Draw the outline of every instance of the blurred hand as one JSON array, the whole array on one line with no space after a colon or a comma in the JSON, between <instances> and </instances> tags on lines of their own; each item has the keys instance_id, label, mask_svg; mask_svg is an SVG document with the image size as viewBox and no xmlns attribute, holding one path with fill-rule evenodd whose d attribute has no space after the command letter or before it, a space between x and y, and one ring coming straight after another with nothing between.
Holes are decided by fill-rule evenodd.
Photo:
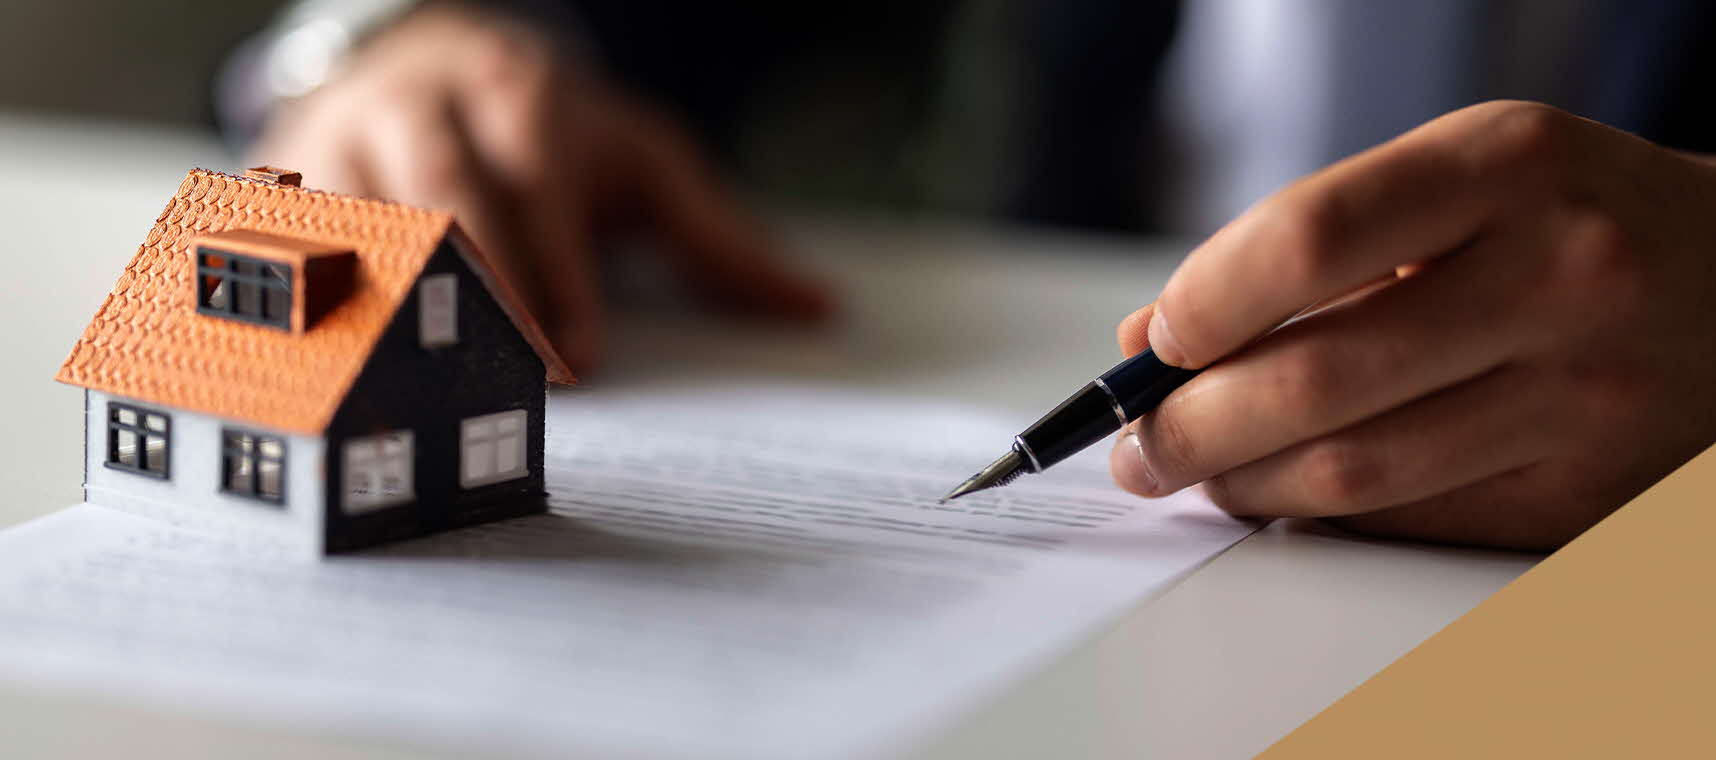
<instances>
[{"instance_id":1,"label":"blurred hand","mask_svg":"<svg viewBox=\"0 0 1716 760\"><path fill-rule=\"evenodd\" d=\"M1118 339L1128 355L1151 345L1166 362L1185 367L1211 366L1128 430L1110 459L1116 481L1140 495L1163 495L1202 481L1216 504L1240 516L1325 516L1362 533L1546 550L1566 542L1716 440L1716 165L1534 103L1497 102L1460 110L1297 182L1242 215L1192 252L1155 302L1121 322ZM1315 305L1316 311L1271 333L1271 328Z\"/></svg>"},{"instance_id":2,"label":"blurred hand","mask_svg":"<svg viewBox=\"0 0 1716 760\"><path fill-rule=\"evenodd\" d=\"M415 13L362 47L342 76L277 114L254 151L256 160L302 171L314 187L451 210L488 258L530 301L530 307L572 367L587 370L600 356L605 325L592 239L599 233L630 225L659 233L690 285L724 305L771 315L814 318L829 310L825 292L780 265L769 239L722 190L684 133L583 70L548 37L510 18L454 4L437 4Z\"/></svg>"}]
</instances>

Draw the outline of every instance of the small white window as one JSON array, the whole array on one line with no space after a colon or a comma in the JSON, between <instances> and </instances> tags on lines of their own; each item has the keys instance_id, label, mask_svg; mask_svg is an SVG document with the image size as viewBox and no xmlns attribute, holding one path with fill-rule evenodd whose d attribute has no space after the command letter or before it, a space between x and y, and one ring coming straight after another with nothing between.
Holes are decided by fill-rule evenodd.
<instances>
[{"instance_id":1,"label":"small white window","mask_svg":"<svg viewBox=\"0 0 1716 760\"><path fill-rule=\"evenodd\" d=\"M410 501L414 498L413 479L413 435L410 430L346 440L344 444L344 472L343 507L346 514L359 514Z\"/></svg>"},{"instance_id":2,"label":"small white window","mask_svg":"<svg viewBox=\"0 0 1716 760\"><path fill-rule=\"evenodd\" d=\"M427 275L420 280L419 289L420 341L424 348L434 348L452 345L458 343L457 278L454 273Z\"/></svg>"},{"instance_id":3,"label":"small white window","mask_svg":"<svg viewBox=\"0 0 1716 760\"><path fill-rule=\"evenodd\" d=\"M526 453L526 413L523 409L464 419L461 426L461 457L460 484L462 488L471 488L521 478L527 474Z\"/></svg>"}]
</instances>

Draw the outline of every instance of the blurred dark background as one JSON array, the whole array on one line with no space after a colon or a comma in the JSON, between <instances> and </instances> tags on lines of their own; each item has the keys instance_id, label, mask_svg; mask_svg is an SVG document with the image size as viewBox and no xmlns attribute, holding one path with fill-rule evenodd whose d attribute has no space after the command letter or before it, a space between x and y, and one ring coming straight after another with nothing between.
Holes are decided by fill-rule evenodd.
<instances>
[{"instance_id":1,"label":"blurred dark background","mask_svg":"<svg viewBox=\"0 0 1716 760\"><path fill-rule=\"evenodd\" d=\"M276 0L9 0L0 7L0 108L65 113L105 118L200 126L213 126L211 75L239 40L263 27L282 4Z\"/></svg>"},{"instance_id":2,"label":"blurred dark background","mask_svg":"<svg viewBox=\"0 0 1716 760\"><path fill-rule=\"evenodd\" d=\"M691 126L711 152L752 190L798 203L859 205L912 213L949 214L1106 231L1202 233L1285 181L1461 105L1499 96L1548 101L1680 148L1716 148L1716 108L1706 94L1716 68L1716 3L1687 0L1431 0L1424 2L1215 0L1187 4L1170 0L882 0L804 4L670 2L659 0L492 0L514 6L573 6L580 33L612 76L643 91ZM15 0L0 7L0 113L43 113L216 129L213 79L239 43L266 28L287 4L276 0Z\"/></svg>"},{"instance_id":3,"label":"blurred dark background","mask_svg":"<svg viewBox=\"0 0 1716 760\"><path fill-rule=\"evenodd\" d=\"M1149 67L1108 56L1086 61L1109 70L1102 81L1129 94L1098 116L1111 127L1093 141L1088 104L1076 112L1054 108L1034 110L1061 116L1052 123L1027 123L1019 117L1046 88L1041 80L1059 67L1061 76L1083 76L1065 68L1077 50L1036 45L1030 50L1059 56L1059 61L1027 60L1015 37L1040 31L1040 24L1093 18L1040 13L1053 4L927 1L795 5L587 2L579 9L613 75L643 89L698 130L706 146L754 189L800 202L857 204L898 210L975 215L1006 214L1010 207L1042 208L1053 223L1131 230L1141 226L1134 158L1114 156L1142 145L1137 129ZM0 7L0 110L215 129L218 123L213 80L240 42L266 28L289 3L278 0L29 0ZM1037 130L1076 153L1108 152L1098 160L1073 163L1103 167L1100 176L1084 177L1080 199L1055 191L1021 199L1019 145ZM1154 58L1169 34L1159 22L1148 46L1118 48ZM1131 14L1133 8L1167 3L1091 3L1104 14ZM1060 172L1061 160L1041 155L1031 159L1038 171ZM1140 21L1099 28L1129 35L1149 26Z\"/></svg>"}]
</instances>

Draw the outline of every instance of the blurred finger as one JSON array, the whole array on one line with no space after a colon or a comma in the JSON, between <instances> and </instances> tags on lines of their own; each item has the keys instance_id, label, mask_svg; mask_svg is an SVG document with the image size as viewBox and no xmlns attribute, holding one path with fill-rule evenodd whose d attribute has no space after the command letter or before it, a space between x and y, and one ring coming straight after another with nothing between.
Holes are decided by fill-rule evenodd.
<instances>
[{"instance_id":1,"label":"blurred finger","mask_svg":"<svg viewBox=\"0 0 1716 760\"><path fill-rule=\"evenodd\" d=\"M1515 354L1526 337L1498 327L1515 306L1510 296L1526 273L1526 256L1514 255L1518 249L1546 245L1546 231L1529 224L1489 238L1467 253L1442 261L1439 266L1358 299L1334 306L1285 326L1190 381L1136 424L1153 493L1168 493L1488 372Z\"/></svg>"},{"instance_id":2,"label":"blurred finger","mask_svg":"<svg viewBox=\"0 0 1716 760\"><path fill-rule=\"evenodd\" d=\"M1116 326L1117 340L1123 357L1131 357L1149 348L1147 328L1155 309L1155 304L1151 303L1128 315Z\"/></svg>"},{"instance_id":3,"label":"blurred finger","mask_svg":"<svg viewBox=\"0 0 1716 760\"><path fill-rule=\"evenodd\" d=\"M372 150L375 179L385 194L414 204L453 210L460 225L475 241L485 261L521 294L565 361L576 371L593 366L602 349L601 297L576 227L581 217L569 211L576 202L571 194L538 184L536 190L517 186L497 175L473 142L462 114L449 103L431 112L420 109L387 112L388 123L373 132Z\"/></svg>"},{"instance_id":4,"label":"blurred finger","mask_svg":"<svg viewBox=\"0 0 1716 760\"><path fill-rule=\"evenodd\" d=\"M379 193L367 167L367 146L359 131L350 125L305 124L298 121L311 103L308 99L284 107L265 131L261 139L247 151L246 165L266 165L286 167L303 174L309 187L333 192L372 197ZM327 93L319 93L309 98L327 97Z\"/></svg>"},{"instance_id":5,"label":"blurred finger","mask_svg":"<svg viewBox=\"0 0 1716 760\"><path fill-rule=\"evenodd\" d=\"M465 117L475 150L516 202L515 218L521 233L521 260L510 265L521 274L521 288L532 292L539 319L572 369L584 372L597 364L603 352L606 332L605 307L589 230L588 200L579 196L583 189L573 178L578 170L569 141L578 138L559 106L562 83L550 58L516 62L502 74L488 73L486 86L475 88Z\"/></svg>"},{"instance_id":6,"label":"blurred finger","mask_svg":"<svg viewBox=\"0 0 1716 760\"><path fill-rule=\"evenodd\" d=\"M792 271L780 260L770 237L731 200L685 137L656 116L636 107L620 106L611 127L625 159L623 170L650 221L663 233L695 287L728 306L775 315L811 319L825 317L832 309L832 300L823 286Z\"/></svg>"},{"instance_id":7,"label":"blurred finger","mask_svg":"<svg viewBox=\"0 0 1716 760\"><path fill-rule=\"evenodd\" d=\"M1545 106L1528 109L1490 104L1444 117L1297 182L1246 212L1191 254L1165 287L1149 331L1152 345L1165 362L1186 367L1202 367L1234 351L1310 305L1347 293L1401 266L1429 259L1461 246L1541 173L1519 170L1541 150Z\"/></svg>"},{"instance_id":8,"label":"blurred finger","mask_svg":"<svg viewBox=\"0 0 1716 760\"><path fill-rule=\"evenodd\" d=\"M1126 316L1116 327L1117 339L1123 355L1129 357L1149 348L1148 328L1156 309L1156 303L1152 302ZM1390 285L1410 274L1405 266L1385 274L1351 292L1330 298L1306 308L1295 318L1318 312L1324 309L1361 299Z\"/></svg>"},{"instance_id":9,"label":"blurred finger","mask_svg":"<svg viewBox=\"0 0 1716 760\"><path fill-rule=\"evenodd\" d=\"M1426 499L1541 461L1555 450L1559 432L1554 405L1543 395L1521 391L1534 385L1528 369L1506 368L1442 391L1353 426L1291 448L1211 478L1205 485L1210 497L1225 510L1238 515L1288 517L1329 516L1368 512Z\"/></svg>"},{"instance_id":10,"label":"blurred finger","mask_svg":"<svg viewBox=\"0 0 1716 760\"><path fill-rule=\"evenodd\" d=\"M519 244L509 222L508 205L492 177L484 170L468 141L449 102L430 101L398 107L375 109L370 118L374 122L367 134L368 165L375 191L380 196L410 204L452 211L459 223L491 259L515 259Z\"/></svg>"},{"instance_id":11,"label":"blurred finger","mask_svg":"<svg viewBox=\"0 0 1716 760\"><path fill-rule=\"evenodd\" d=\"M1555 467L1545 463L1518 468L1436 496L1381 510L1325 519L1341 528L1368 535L1505 548L1528 551L1551 551L1570 541L1613 510L1616 501L1585 498L1565 490L1566 479L1559 477ZM1565 498L1543 499L1543 493L1565 492Z\"/></svg>"}]
</instances>

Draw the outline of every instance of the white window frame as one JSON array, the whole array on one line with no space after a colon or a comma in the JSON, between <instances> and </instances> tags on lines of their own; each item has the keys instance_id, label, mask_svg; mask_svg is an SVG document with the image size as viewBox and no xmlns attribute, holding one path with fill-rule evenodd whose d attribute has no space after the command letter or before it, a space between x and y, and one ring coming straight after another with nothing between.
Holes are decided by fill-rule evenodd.
<instances>
[{"instance_id":1,"label":"white window frame","mask_svg":"<svg viewBox=\"0 0 1716 760\"><path fill-rule=\"evenodd\" d=\"M418 303L420 344L425 348L438 348L453 345L458 342L458 277L453 272L423 276L418 284Z\"/></svg>"},{"instance_id":2,"label":"white window frame","mask_svg":"<svg viewBox=\"0 0 1716 760\"><path fill-rule=\"evenodd\" d=\"M414 470L414 436L412 431L406 430L348 439L342 444L344 469L342 474L341 497L342 508L346 514L362 514L413 501L415 497ZM392 488L387 487L390 481L398 485Z\"/></svg>"},{"instance_id":3,"label":"white window frame","mask_svg":"<svg viewBox=\"0 0 1716 760\"><path fill-rule=\"evenodd\" d=\"M472 417L462 420L460 428L460 443L459 480L461 488L469 489L518 479L528 476L527 443L529 424L527 410L518 409Z\"/></svg>"}]
</instances>

